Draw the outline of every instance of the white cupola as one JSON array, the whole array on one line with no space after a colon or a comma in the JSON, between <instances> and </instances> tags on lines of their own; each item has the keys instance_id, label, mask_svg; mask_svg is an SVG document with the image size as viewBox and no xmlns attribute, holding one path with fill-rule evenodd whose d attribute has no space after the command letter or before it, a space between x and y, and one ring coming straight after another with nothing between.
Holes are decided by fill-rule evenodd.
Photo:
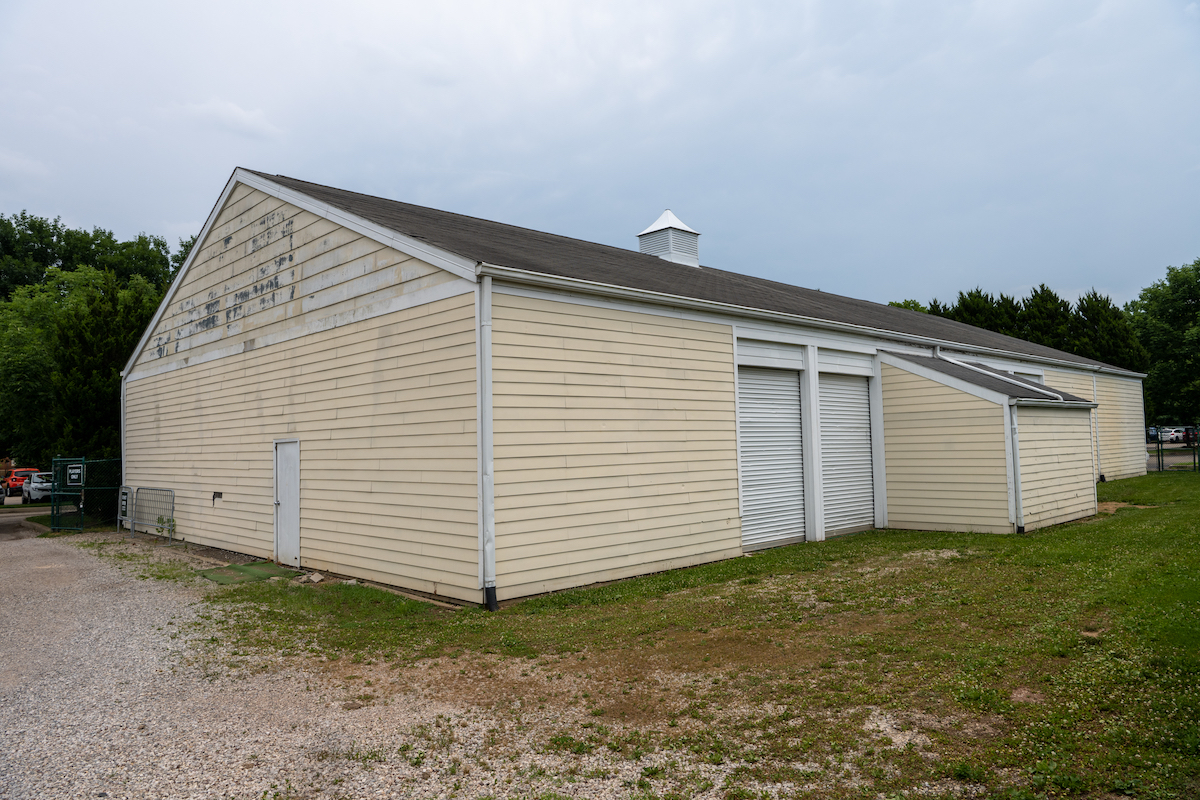
<instances>
[{"instance_id":1,"label":"white cupola","mask_svg":"<svg viewBox=\"0 0 1200 800\"><path fill-rule=\"evenodd\" d=\"M658 220L638 235L640 252L657 256L666 260L699 268L698 245L699 233L680 221L669 209L664 211Z\"/></svg>"}]
</instances>

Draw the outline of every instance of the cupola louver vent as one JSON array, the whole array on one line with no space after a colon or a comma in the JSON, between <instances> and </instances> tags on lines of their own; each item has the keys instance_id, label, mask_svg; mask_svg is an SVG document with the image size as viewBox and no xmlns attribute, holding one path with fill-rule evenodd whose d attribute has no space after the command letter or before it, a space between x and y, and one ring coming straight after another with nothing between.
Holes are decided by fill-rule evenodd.
<instances>
[{"instance_id":1,"label":"cupola louver vent","mask_svg":"<svg viewBox=\"0 0 1200 800\"><path fill-rule=\"evenodd\" d=\"M638 235L640 252L662 258L666 260L699 268L698 243L699 233L689 227L680 220L668 209L661 215L657 221Z\"/></svg>"}]
</instances>

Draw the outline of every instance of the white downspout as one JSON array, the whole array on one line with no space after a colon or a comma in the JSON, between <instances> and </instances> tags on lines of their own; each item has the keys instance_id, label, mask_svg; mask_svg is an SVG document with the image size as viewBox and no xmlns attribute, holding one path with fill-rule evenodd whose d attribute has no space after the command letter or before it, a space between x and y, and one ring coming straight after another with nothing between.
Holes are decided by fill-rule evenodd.
<instances>
[{"instance_id":1,"label":"white downspout","mask_svg":"<svg viewBox=\"0 0 1200 800\"><path fill-rule=\"evenodd\" d=\"M1017 409L1014 399L1010 399L1008 405L1013 455L1014 490L1017 533L1025 533L1025 526L1023 516L1022 486L1021 476L1018 420Z\"/></svg>"},{"instance_id":2,"label":"white downspout","mask_svg":"<svg viewBox=\"0 0 1200 800\"><path fill-rule=\"evenodd\" d=\"M494 415L493 402L492 347L492 276L483 276L480 306L480 315L481 367L480 372L482 404L480 417L481 423L481 454L483 486L483 505L482 560L485 604L489 610L497 611L495 548L495 502L493 436Z\"/></svg>"}]
</instances>

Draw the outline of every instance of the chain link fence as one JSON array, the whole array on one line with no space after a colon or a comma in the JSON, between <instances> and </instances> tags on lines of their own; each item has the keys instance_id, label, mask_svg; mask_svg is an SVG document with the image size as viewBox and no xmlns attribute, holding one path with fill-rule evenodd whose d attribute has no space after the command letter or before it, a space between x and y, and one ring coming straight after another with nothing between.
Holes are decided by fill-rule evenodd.
<instances>
[{"instance_id":1,"label":"chain link fence","mask_svg":"<svg viewBox=\"0 0 1200 800\"><path fill-rule=\"evenodd\" d=\"M119 515L119 500L121 481L121 459L91 459L77 457L73 458L54 458L52 465L51 528L55 531L81 531L85 528L116 523Z\"/></svg>"},{"instance_id":2,"label":"chain link fence","mask_svg":"<svg viewBox=\"0 0 1200 800\"><path fill-rule=\"evenodd\" d=\"M1200 471L1200 449L1197 445L1196 427L1192 429L1175 441L1170 441L1169 434L1165 439L1160 428L1153 433L1147 433L1147 472L1178 471Z\"/></svg>"}]
</instances>

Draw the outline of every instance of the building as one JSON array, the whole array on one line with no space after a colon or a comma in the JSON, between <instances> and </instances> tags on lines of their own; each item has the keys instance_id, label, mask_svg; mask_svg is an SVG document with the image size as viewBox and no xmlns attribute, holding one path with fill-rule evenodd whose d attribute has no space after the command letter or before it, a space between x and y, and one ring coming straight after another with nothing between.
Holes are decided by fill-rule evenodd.
<instances>
[{"instance_id":1,"label":"building","mask_svg":"<svg viewBox=\"0 0 1200 800\"><path fill-rule=\"evenodd\" d=\"M735 556L749 550L871 527L1006 532L1027 530L1095 513L1095 483L1145 472L1140 374L936 317L700 266L697 234L668 212L640 235L642 252L615 248L240 169L234 173L123 374L122 408L125 484L175 490L177 530L187 540L465 601L511 598Z\"/></svg>"}]
</instances>

